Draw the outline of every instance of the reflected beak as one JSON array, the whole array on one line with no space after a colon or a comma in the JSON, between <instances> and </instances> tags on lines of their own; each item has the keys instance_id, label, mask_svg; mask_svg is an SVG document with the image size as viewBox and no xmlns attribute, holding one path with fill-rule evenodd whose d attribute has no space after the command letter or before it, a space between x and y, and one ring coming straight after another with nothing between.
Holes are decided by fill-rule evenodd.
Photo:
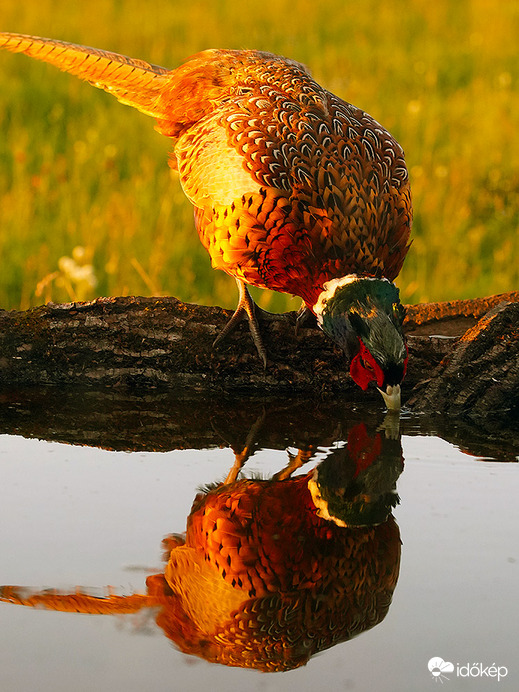
<instances>
[{"instance_id":1,"label":"reflected beak","mask_svg":"<svg viewBox=\"0 0 519 692\"><path fill-rule=\"evenodd\" d=\"M382 396L387 407L388 411L400 411L401 405L401 388L399 384L392 386L388 385L385 392L379 388L378 389Z\"/></svg>"}]
</instances>

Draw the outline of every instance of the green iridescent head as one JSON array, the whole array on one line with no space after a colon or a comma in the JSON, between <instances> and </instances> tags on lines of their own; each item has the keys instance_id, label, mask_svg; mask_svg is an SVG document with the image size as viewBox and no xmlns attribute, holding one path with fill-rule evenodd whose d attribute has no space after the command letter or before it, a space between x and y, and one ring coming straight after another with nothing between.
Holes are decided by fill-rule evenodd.
<instances>
[{"instance_id":1,"label":"green iridescent head","mask_svg":"<svg viewBox=\"0 0 519 692\"><path fill-rule=\"evenodd\" d=\"M323 331L339 345L351 360L350 373L355 382L365 391L373 380L383 396L388 408L396 410L400 409L400 385L406 372L407 362L407 350L402 329L405 311L400 302L398 289L393 283L386 279L350 275L332 280L325 284L314 309L319 324Z\"/></svg>"},{"instance_id":2,"label":"green iridescent head","mask_svg":"<svg viewBox=\"0 0 519 692\"><path fill-rule=\"evenodd\" d=\"M371 526L383 523L387 520L392 510L399 502L396 486L397 480L403 469L403 460L400 435L388 436L383 431L369 432L365 424L360 422L349 431L346 446L333 449L325 459L317 466L309 480L308 486L319 516L344 527L363 526Z\"/></svg>"}]
</instances>

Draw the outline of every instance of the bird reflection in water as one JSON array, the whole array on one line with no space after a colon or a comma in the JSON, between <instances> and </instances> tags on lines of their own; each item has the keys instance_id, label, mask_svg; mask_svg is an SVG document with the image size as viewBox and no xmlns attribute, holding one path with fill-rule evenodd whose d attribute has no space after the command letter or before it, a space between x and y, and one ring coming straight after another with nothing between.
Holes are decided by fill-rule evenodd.
<instances>
[{"instance_id":1,"label":"bird reflection in water","mask_svg":"<svg viewBox=\"0 0 519 692\"><path fill-rule=\"evenodd\" d=\"M349 639L380 623L388 611L399 574L400 544L399 529L391 513L398 500L395 483L404 466L400 438L392 426L370 431L363 422L350 429L346 441L326 450L301 450L290 457L288 466L268 480L237 478L248 453L236 454L236 462L226 480L196 495L184 535L171 535L164 540L166 564L164 572L147 577L147 594L92 596L78 589L73 595L48 590L39 592L16 586L0 587L2 601L62 611L107 614L135 613L144 609L155 608L156 622L181 651L213 662L268 671L288 670L305 664L313 654ZM298 467L325 454L323 459L309 472L293 476Z\"/></svg>"}]
</instances>

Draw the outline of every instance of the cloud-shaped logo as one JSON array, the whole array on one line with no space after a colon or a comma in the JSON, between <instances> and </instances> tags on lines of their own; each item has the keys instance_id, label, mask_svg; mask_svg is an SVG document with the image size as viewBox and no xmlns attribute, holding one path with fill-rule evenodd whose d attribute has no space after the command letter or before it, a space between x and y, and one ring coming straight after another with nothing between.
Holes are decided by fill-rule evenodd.
<instances>
[{"instance_id":1,"label":"cloud-shaped logo","mask_svg":"<svg viewBox=\"0 0 519 692\"><path fill-rule=\"evenodd\" d=\"M454 666L452 662L445 661L440 657L434 657L429 660L428 665L428 669L435 680L438 681L443 682L443 679L448 679L445 673L452 673L454 670Z\"/></svg>"}]
</instances>

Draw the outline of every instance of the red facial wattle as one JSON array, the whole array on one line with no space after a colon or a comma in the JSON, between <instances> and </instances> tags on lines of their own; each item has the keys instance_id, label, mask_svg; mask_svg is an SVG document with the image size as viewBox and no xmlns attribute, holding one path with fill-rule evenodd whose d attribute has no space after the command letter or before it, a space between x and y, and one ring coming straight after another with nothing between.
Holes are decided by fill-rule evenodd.
<instances>
[{"instance_id":1,"label":"red facial wattle","mask_svg":"<svg viewBox=\"0 0 519 692\"><path fill-rule=\"evenodd\" d=\"M365 391L370 382L374 380L379 388L383 386L384 380L384 373L370 352L366 347L361 339L359 338L360 349L358 354L352 359L350 367L350 373L354 381Z\"/></svg>"},{"instance_id":2,"label":"red facial wattle","mask_svg":"<svg viewBox=\"0 0 519 692\"><path fill-rule=\"evenodd\" d=\"M361 423L353 427L348 434L348 452L350 457L355 461L356 469L354 475L355 478L364 471L379 457L382 450L382 440L379 432L376 433L374 438L368 434L365 423Z\"/></svg>"}]
</instances>

